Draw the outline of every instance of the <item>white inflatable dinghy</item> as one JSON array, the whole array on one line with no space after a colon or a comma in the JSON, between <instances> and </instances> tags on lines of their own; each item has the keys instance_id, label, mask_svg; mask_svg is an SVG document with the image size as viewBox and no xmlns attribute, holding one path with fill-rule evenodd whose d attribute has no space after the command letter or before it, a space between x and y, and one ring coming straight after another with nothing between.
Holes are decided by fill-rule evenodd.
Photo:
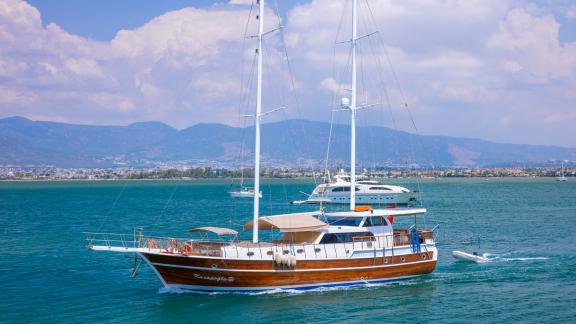
<instances>
[{"instance_id":1,"label":"white inflatable dinghy","mask_svg":"<svg viewBox=\"0 0 576 324\"><path fill-rule=\"evenodd\" d=\"M458 258L456 259L471 261L479 263L482 262L487 262L490 260L480 255L479 255L475 252L472 254L460 251L452 251L452 253L453 257Z\"/></svg>"}]
</instances>

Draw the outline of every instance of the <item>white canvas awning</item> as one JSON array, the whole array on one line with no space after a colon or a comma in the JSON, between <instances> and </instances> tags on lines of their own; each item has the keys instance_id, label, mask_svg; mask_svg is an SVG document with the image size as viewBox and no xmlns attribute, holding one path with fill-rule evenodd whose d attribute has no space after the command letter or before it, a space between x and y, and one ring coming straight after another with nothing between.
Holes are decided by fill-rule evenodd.
<instances>
[{"instance_id":1,"label":"white canvas awning","mask_svg":"<svg viewBox=\"0 0 576 324\"><path fill-rule=\"evenodd\" d=\"M200 227L198 228L193 228L189 230L190 233L197 232L209 232L214 233L218 235L236 235L239 233L238 232L232 229L216 227Z\"/></svg>"},{"instance_id":2,"label":"white canvas awning","mask_svg":"<svg viewBox=\"0 0 576 324\"><path fill-rule=\"evenodd\" d=\"M298 232L315 231L329 226L329 225L313 216L322 214L319 211L317 212L303 213L299 213L279 215L260 217L258 221L258 228L262 230L271 230L275 228L279 229L282 232ZM253 228L253 221L250 221L244 225L244 230L249 230Z\"/></svg>"}]
</instances>

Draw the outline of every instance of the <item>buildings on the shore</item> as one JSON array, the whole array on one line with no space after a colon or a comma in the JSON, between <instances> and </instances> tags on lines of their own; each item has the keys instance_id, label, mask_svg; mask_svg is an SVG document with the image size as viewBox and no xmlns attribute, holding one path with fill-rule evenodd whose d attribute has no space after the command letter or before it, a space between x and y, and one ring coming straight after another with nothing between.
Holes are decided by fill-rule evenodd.
<instances>
[{"instance_id":1,"label":"buildings on the shore","mask_svg":"<svg viewBox=\"0 0 576 324\"><path fill-rule=\"evenodd\" d=\"M187 167L183 166L177 167L170 166L149 168L132 168L128 167L112 168L60 168L49 166L0 166L0 180L109 180L132 179L183 179L206 178L224 178L239 177L243 174L247 178L252 177L252 169L244 169L244 173L238 169L228 169L220 167ZM554 167L541 167L537 168L453 168L431 169L405 168L374 170L364 170L369 176L377 178L405 178L478 177L486 178L495 177L555 177L560 175L560 168ZM324 174L321 170L305 169L267 168L262 171L264 177L277 178L321 178ZM570 167L563 170L566 177L576 177L576 168Z\"/></svg>"}]
</instances>

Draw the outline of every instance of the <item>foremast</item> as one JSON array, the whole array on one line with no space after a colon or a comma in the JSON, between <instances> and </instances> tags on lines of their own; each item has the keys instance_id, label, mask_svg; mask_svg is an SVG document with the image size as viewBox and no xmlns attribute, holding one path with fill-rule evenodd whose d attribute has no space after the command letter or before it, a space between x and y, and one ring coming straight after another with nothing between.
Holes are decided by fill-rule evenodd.
<instances>
[{"instance_id":1,"label":"foremast","mask_svg":"<svg viewBox=\"0 0 576 324\"><path fill-rule=\"evenodd\" d=\"M257 39L258 44L257 51L257 94L255 120L255 147L254 190L253 215L253 243L258 243L258 220L259 214L260 170L260 128L262 104L262 45L264 22L264 0L259 0L258 31Z\"/></svg>"},{"instance_id":2,"label":"foremast","mask_svg":"<svg viewBox=\"0 0 576 324\"><path fill-rule=\"evenodd\" d=\"M352 73L351 96L350 112L351 124L351 139L350 162L351 163L350 170L350 209L355 210L355 204L356 170L356 123L357 87L356 54L357 32L357 0L352 0L352 36L351 40L352 54Z\"/></svg>"}]
</instances>

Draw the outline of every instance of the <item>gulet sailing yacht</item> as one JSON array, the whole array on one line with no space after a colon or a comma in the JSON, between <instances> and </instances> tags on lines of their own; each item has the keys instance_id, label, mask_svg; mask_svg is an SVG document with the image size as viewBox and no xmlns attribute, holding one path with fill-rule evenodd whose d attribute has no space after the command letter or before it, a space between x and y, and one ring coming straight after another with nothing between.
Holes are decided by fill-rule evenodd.
<instances>
[{"instance_id":1,"label":"gulet sailing yacht","mask_svg":"<svg viewBox=\"0 0 576 324\"><path fill-rule=\"evenodd\" d=\"M244 225L244 230L252 230L252 241L236 241L236 230L214 227L193 228L191 232L211 233L233 239L216 241L144 236L142 232L131 234L86 233L90 250L135 253L153 269L164 286L189 291L223 291L228 292L269 290L274 289L309 289L319 287L356 285L406 279L430 273L435 269L438 255L433 236L433 230L416 228L416 223L410 227L402 229L394 227L397 217L415 217L427 213L425 208L404 208L374 209L368 206L355 206L355 190L350 190L350 210L337 212L318 211L266 216L259 215L259 195L254 195L253 219ZM262 68L264 25L264 0L259 0L257 92L255 122L255 141L254 190L259 193L260 183L260 129L262 82ZM352 90L349 108L351 119L351 166L350 187L355 189L355 142L356 84L357 2L352 0ZM275 230L283 234L281 240L265 242L259 239L259 230Z\"/></svg>"}]
</instances>

